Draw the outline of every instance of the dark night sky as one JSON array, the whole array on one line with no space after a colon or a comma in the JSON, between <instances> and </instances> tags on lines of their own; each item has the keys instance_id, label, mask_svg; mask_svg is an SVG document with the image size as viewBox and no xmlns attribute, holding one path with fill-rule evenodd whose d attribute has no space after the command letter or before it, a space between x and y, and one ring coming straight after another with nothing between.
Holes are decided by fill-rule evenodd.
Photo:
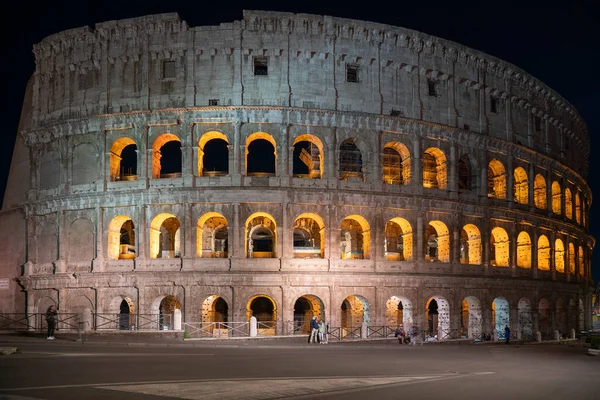
<instances>
[{"instance_id":1,"label":"dark night sky","mask_svg":"<svg viewBox=\"0 0 600 400\"><path fill-rule=\"evenodd\" d=\"M600 0L544 1L530 0L512 1L454 1L450 0L406 1L362 3L373 8L363 8L352 1L330 2L249 1L229 2L126 0L119 2L57 1L38 3L24 1L11 3L11 10L3 9L2 37L3 115L5 143L1 148L0 175L0 196L3 196L26 83L34 68L32 46L51 34L64 30L116 19L129 18L155 13L176 12L191 26L212 25L242 19L242 9L269 10L324 15L378 22L412 29L457 42L505 60L525 70L559 93L576 108L588 125L592 150L600 148L600 142L596 137L600 132L600 70L598 63L600 56ZM600 157L592 155L588 182L597 199L600 194L600 178L596 175L600 162ZM600 214L593 205L591 211L591 232L596 237L600 237ZM600 278L600 256L595 256L594 276L597 283Z\"/></svg>"}]
</instances>

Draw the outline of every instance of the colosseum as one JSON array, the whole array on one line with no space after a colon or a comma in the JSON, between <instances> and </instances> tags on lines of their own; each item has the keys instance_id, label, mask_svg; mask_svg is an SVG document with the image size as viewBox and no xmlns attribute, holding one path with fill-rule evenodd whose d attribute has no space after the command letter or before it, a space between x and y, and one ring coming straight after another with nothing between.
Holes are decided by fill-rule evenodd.
<instances>
[{"instance_id":1,"label":"colosseum","mask_svg":"<svg viewBox=\"0 0 600 400\"><path fill-rule=\"evenodd\" d=\"M316 315L327 320L338 338L374 336L400 325L419 328L431 339L502 337L506 325L520 339L552 338L591 328L591 255L596 240L589 234L589 210L593 196L587 183L590 142L585 124L575 109L556 92L514 65L460 44L400 27L327 16L244 10L242 20L211 26L190 27L174 13L100 23L53 34L34 46L36 68L28 84L0 221L3 245L0 261L0 324L43 330L41 314L53 303L59 310L59 327L84 329L177 330L233 335L252 320L257 335L286 335L304 332L306 321Z\"/></svg>"}]
</instances>

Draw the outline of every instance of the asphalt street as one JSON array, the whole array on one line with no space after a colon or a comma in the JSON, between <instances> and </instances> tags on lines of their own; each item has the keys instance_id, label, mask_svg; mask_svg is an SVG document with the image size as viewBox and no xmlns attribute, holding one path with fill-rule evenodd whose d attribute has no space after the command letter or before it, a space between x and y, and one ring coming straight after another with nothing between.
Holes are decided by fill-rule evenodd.
<instances>
[{"instance_id":1,"label":"asphalt street","mask_svg":"<svg viewBox=\"0 0 600 400\"><path fill-rule=\"evenodd\" d=\"M423 346L398 345L395 340L371 342L333 343L326 345L308 345L302 340L238 342L207 342L159 341L133 343L75 342L66 339L53 341L36 338L6 340L0 336L0 347L17 346L21 353L0 357L0 399L327 399L487 399L600 399L600 357L587 356L587 350L577 344L519 345L488 344L480 345L427 344Z\"/></svg>"}]
</instances>

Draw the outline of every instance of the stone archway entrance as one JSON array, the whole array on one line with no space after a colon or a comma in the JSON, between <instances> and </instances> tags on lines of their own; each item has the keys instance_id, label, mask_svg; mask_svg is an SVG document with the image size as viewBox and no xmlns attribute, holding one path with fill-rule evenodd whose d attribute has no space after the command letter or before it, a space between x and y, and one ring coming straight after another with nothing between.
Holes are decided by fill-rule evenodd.
<instances>
[{"instance_id":1,"label":"stone archway entrance","mask_svg":"<svg viewBox=\"0 0 600 400\"><path fill-rule=\"evenodd\" d=\"M541 332L543 340L548 340L552 338L552 331L551 310L550 303L545 297L539 300L538 307L539 331Z\"/></svg>"},{"instance_id":2,"label":"stone archway entrance","mask_svg":"<svg viewBox=\"0 0 600 400\"><path fill-rule=\"evenodd\" d=\"M503 298L499 297L493 300L492 307L492 318L497 335L498 340L505 339L505 328L506 326L510 327L510 323L509 304L507 300Z\"/></svg>"},{"instance_id":3,"label":"stone archway entrance","mask_svg":"<svg viewBox=\"0 0 600 400\"><path fill-rule=\"evenodd\" d=\"M533 325L532 310L531 301L527 298L521 298L518 303L518 326L517 339L520 333L522 339L529 340L533 339Z\"/></svg>"},{"instance_id":4,"label":"stone archway entrance","mask_svg":"<svg viewBox=\"0 0 600 400\"><path fill-rule=\"evenodd\" d=\"M176 309L181 310L181 305L178 299L175 296L169 295L162 299L159 305L158 314L158 322L159 330L168 330L173 329L173 314Z\"/></svg>"},{"instance_id":5,"label":"stone archway entrance","mask_svg":"<svg viewBox=\"0 0 600 400\"><path fill-rule=\"evenodd\" d=\"M483 321L480 301L475 296L469 296L461 301L461 336L469 338L481 339L483 328Z\"/></svg>"},{"instance_id":6,"label":"stone archway entrance","mask_svg":"<svg viewBox=\"0 0 600 400\"><path fill-rule=\"evenodd\" d=\"M270 336L275 335L277 316L277 312L275 302L270 297L263 295L257 295L250 299L247 304L247 318L248 322L253 315L256 319L258 324L258 333L262 336Z\"/></svg>"},{"instance_id":7,"label":"stone archway entrance","mask_svg":"<svg viewBox=\"0 0 600 400\"><path fill-rule=\"evenodd\" d=\"M341 323L342 327L341 338L355 338L360 337L360 331L363 323L369 323L370 319L369 308L368 302L362 296L352 295L344 299L341 305Z\"/></svg>"},{"instance_id":8,"label":"stone archway entrance","mask_svg":"<svg viewBox=\"0 0 600 400\"><path fill-rule=\"evenodd\" d=\"M562 337L567 333L567 312L563 298L559 298L556 303L555 320L556 318L556 328L559 332Z\"/></svg>"},{"instance_id":9,"label":"stone archway entrance","mask_svg":"<svg viewBox=\"0 0 600 400\"><path fill-rule=\"evenodd\" d=\"M450 334L450 310L448 301L442 297L436 296L429 299L426 304L425 310L426 329L429 336L438 340L443 340L445 336Z\"/></svg>"},{"instance_id":10,"label":"stone archway entrance","mask_svg":"<svg viewBox=\"0 0 600 400\"><path fill-rule=\"evenodd\" d=\"M408 298L401 296L391 296L386 303L386 325L391 328L396 329L401 323L406 331L413 325L413 309L412 304Z\"/></svg>"},{"instance_id":11,"label":"stone archway entrance","mask_svg":"<svg viewBox=\"0 0 600 400\"><path fill-rule=\"evenodd\" d=\"M201 319L203 323L215 323L220 322L227 323L229 318L228 319L229 308L227 302L220 296L216 295L212 295L207 297L202 304L201 315Z\"/></svg>"},{"instance_id":12,"label":"stone archway entrance","mask_svg":"<svg viewBox=\"0 0 600 400\"><path fill-rule=\"evenodd\" d=\"M310 331L310 322L313 316L317 316L321 319L325 319L324 307L322 301L317 297L313 295L304 295L299 297L294 304L293 325L293 333L308 334Z\"/></svg>"},{"instance_id":13,"label":"stone archway entrance","mask_svg":"<svg viewBox=\"0 0 600 400\"><path fill-rule=\"evenodd\" d=\"M129 297L125 297L121 302L119 308L119 321L118 326L119 330L126 330L135 329L135 308L133 302Z\"/></svg>"}]
</instances>

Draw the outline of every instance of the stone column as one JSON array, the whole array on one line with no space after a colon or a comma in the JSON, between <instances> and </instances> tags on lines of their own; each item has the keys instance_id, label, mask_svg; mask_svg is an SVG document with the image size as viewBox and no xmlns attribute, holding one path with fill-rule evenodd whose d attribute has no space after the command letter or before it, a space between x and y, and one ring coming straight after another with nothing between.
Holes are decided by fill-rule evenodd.
<instances>
[{"instance_id":1,"label":"stone column","mask_svg":"<svg viewBox=\"0 0 600 400\"><path fill-rule=\"evenodd\" d=\"M516 268L517 264L517 233L515 223L511 223L509 229L509 266L511 269L511 276L515 277L517 276L517 272Z\"/></svg>"},{"instance_id":2,"label":"stone column","mask_svg":"<svg viewBox=\"0 0 600 400\"><path fill-rule=\"evenodd\" d=\"M284 262L287 262L288 259L293 258L293 224L290 224L289 219L289 205L287 202L283 202L281 206L282 208L282 223L281 225L282 229L278 231L281 239L279 244L278 242L278 257L281 259L282 267Z\"/></svg>"},{"instance_id":3,"label":"stone column","mask_svg":"<svg viewBox=\"0 0 600 400\"><path fill-rule=\"evenodd\" d=\"M136 242L136 259L144 259L147 257L147 253L148 245L149 241L147 236L149 231L147 227L147 205L137 205L137 210L138 218Z\"/></svg>"},{"instance_id":4,"label":"stone column","mask_svg":"<svg viewBox=\"0 0 600 400\"><path fill-rule=\"evenodd\" d=\"M551 231L550 234L550 240L549 238L550 244L550 268L552 280L556 280L556 235L555 231Z\"/></svg>"},{"instance_id":5,"label":"stone column","mask_svg":"<svg viewBox=\"0 0 600 400\"><path fill-rule=\"evenodd\" d=\"M550 170L548 170L546 174L546 190L547 198L546 196L547 202L547 209L549 213L553 212L552 203L553 198L552 197L552 174Z\"/></svg>"},{"instance_id":6,"label":"stone column","mask_svg":"<svg viewBox=\"0 0 600 400\"><path fill-rule=\"evenodd\" d=\"M232 258L243 258L245 253L244 249L244 245L245 241L243 239L244 226L240 226L239 213L240 203L232 203L233 213L233 225L232 229L233 233L231 236L231 242L230 247L233 251L233 255Z\"/></svg>"},{"instance_id":7,"label":"stone column","mask_svg":"<svg viewBox=\"0 0 600 400\"><path fill-rule=\"evenodd\" d=\"M413 246L413 253L417 256L412 259L420 263L424 262L424 255L423 251L424 241L424 234L425 230L423 212L418 212L417 219L416 240L413 240L414 246L416 245L416 250Z\"/></svg>"},{"instance_id":8,"label":"stone column","mask_svg":"<svg viewBox=\"0 0 600 400\"><path fill-rule=\"evenodd\" d=\"M371 248L372 257L374 261L385 260L385 240L386 242L385 227L386 223L384 222L382 213L378 211L375 215L374 225L375 229L372 241L375 245L375 249ZM373 229L370 230L373 232Z\"/></svg>"},{"instance_id":9,"label":"stone column","mask_svg":"<svg viewBox=\"0 0 600 400\"><path fill-rule=\"evenodd\" d=\"M289 136L290 124L281 124L282 135L280 136L282 139L278 146L280 150L279 158L276 165L276 176L280 177L280 181L284 181L290 177L290 172L288 164L288 159L294 159L290 156L289 143Z\"/></svg>"},{"instance_id":10,"label":"stone column","mask_svg":"<svg viewBox=\"0 0 600 400\"><path fill-rule=\"evenodd\" d=\"M457 153L456 155L457 150L455 145L451 145L450 150L449 165L447 165L448 171L447 169L448 179L448 190L452 198L457 198L457 194L459 190L458 184L457 173L457 164L458 162L457 157Z\"/></svg>"},{"instance_id":11,"label":"stone column","mask_svg":"<svg viewBox=\"0 0 600 400\"><path fill-rule=\"evenodd\" d=\"M411 184L417 187L422 188L423 184L422 167L421 142L419 137L416 135L413 145L413 156L414 160L413 167L413 172L411 178Z\"/></svg>"},{"instance_id":12,"label":"stone column","mask_svg":"<svg viewBox=\"0 0 600 400\"><path fill-rule=\"evenodd\" d=\"M515 202L514 201L514 175L513 160L511 156L509 156L507 160L507 168L506 172L507 176L507 184L506 193L507 201L511 203ZM511 204L509 204L510 208Z\"/></svg>"},{"instance_id":13,"label":"stone column","mask_svg":"<svg viewBox=\"0 0 600 400\"><path fill-rule=\"evenodd\" d=\"M92 272L104 272L104 260L107 256L104 244L104 239L108 240L108 235L105 231L104 222L104 209L98 205L96 208L96 224L95 241L96 249L95 254L95 258L92 262Z\"/></svg>"},{"instance_id":14,"label":"stone column","mask_svg":"<svg viewBox=\"0 0 600 400\"><path fill-rule=\"evenodd\" d=\"M533 232L532 246L531 257L531 261L532 275L533 279L537 279L538 275L538 250L539 230L538 232L539 227L535 225Z\"/></svg>"},{"instance_id":15,"label":"stone column","mask_svg":"<svg viewBox=\"0 0 600 400\"><path fill-rule=\"evenodd\" d=\"M529 168L528 175L529 173L528 186L528 204L530 208L530 212L534 212L536 208L535 205L535 170L532 162L529 164Z\"/></svg>"}]
</instances>

